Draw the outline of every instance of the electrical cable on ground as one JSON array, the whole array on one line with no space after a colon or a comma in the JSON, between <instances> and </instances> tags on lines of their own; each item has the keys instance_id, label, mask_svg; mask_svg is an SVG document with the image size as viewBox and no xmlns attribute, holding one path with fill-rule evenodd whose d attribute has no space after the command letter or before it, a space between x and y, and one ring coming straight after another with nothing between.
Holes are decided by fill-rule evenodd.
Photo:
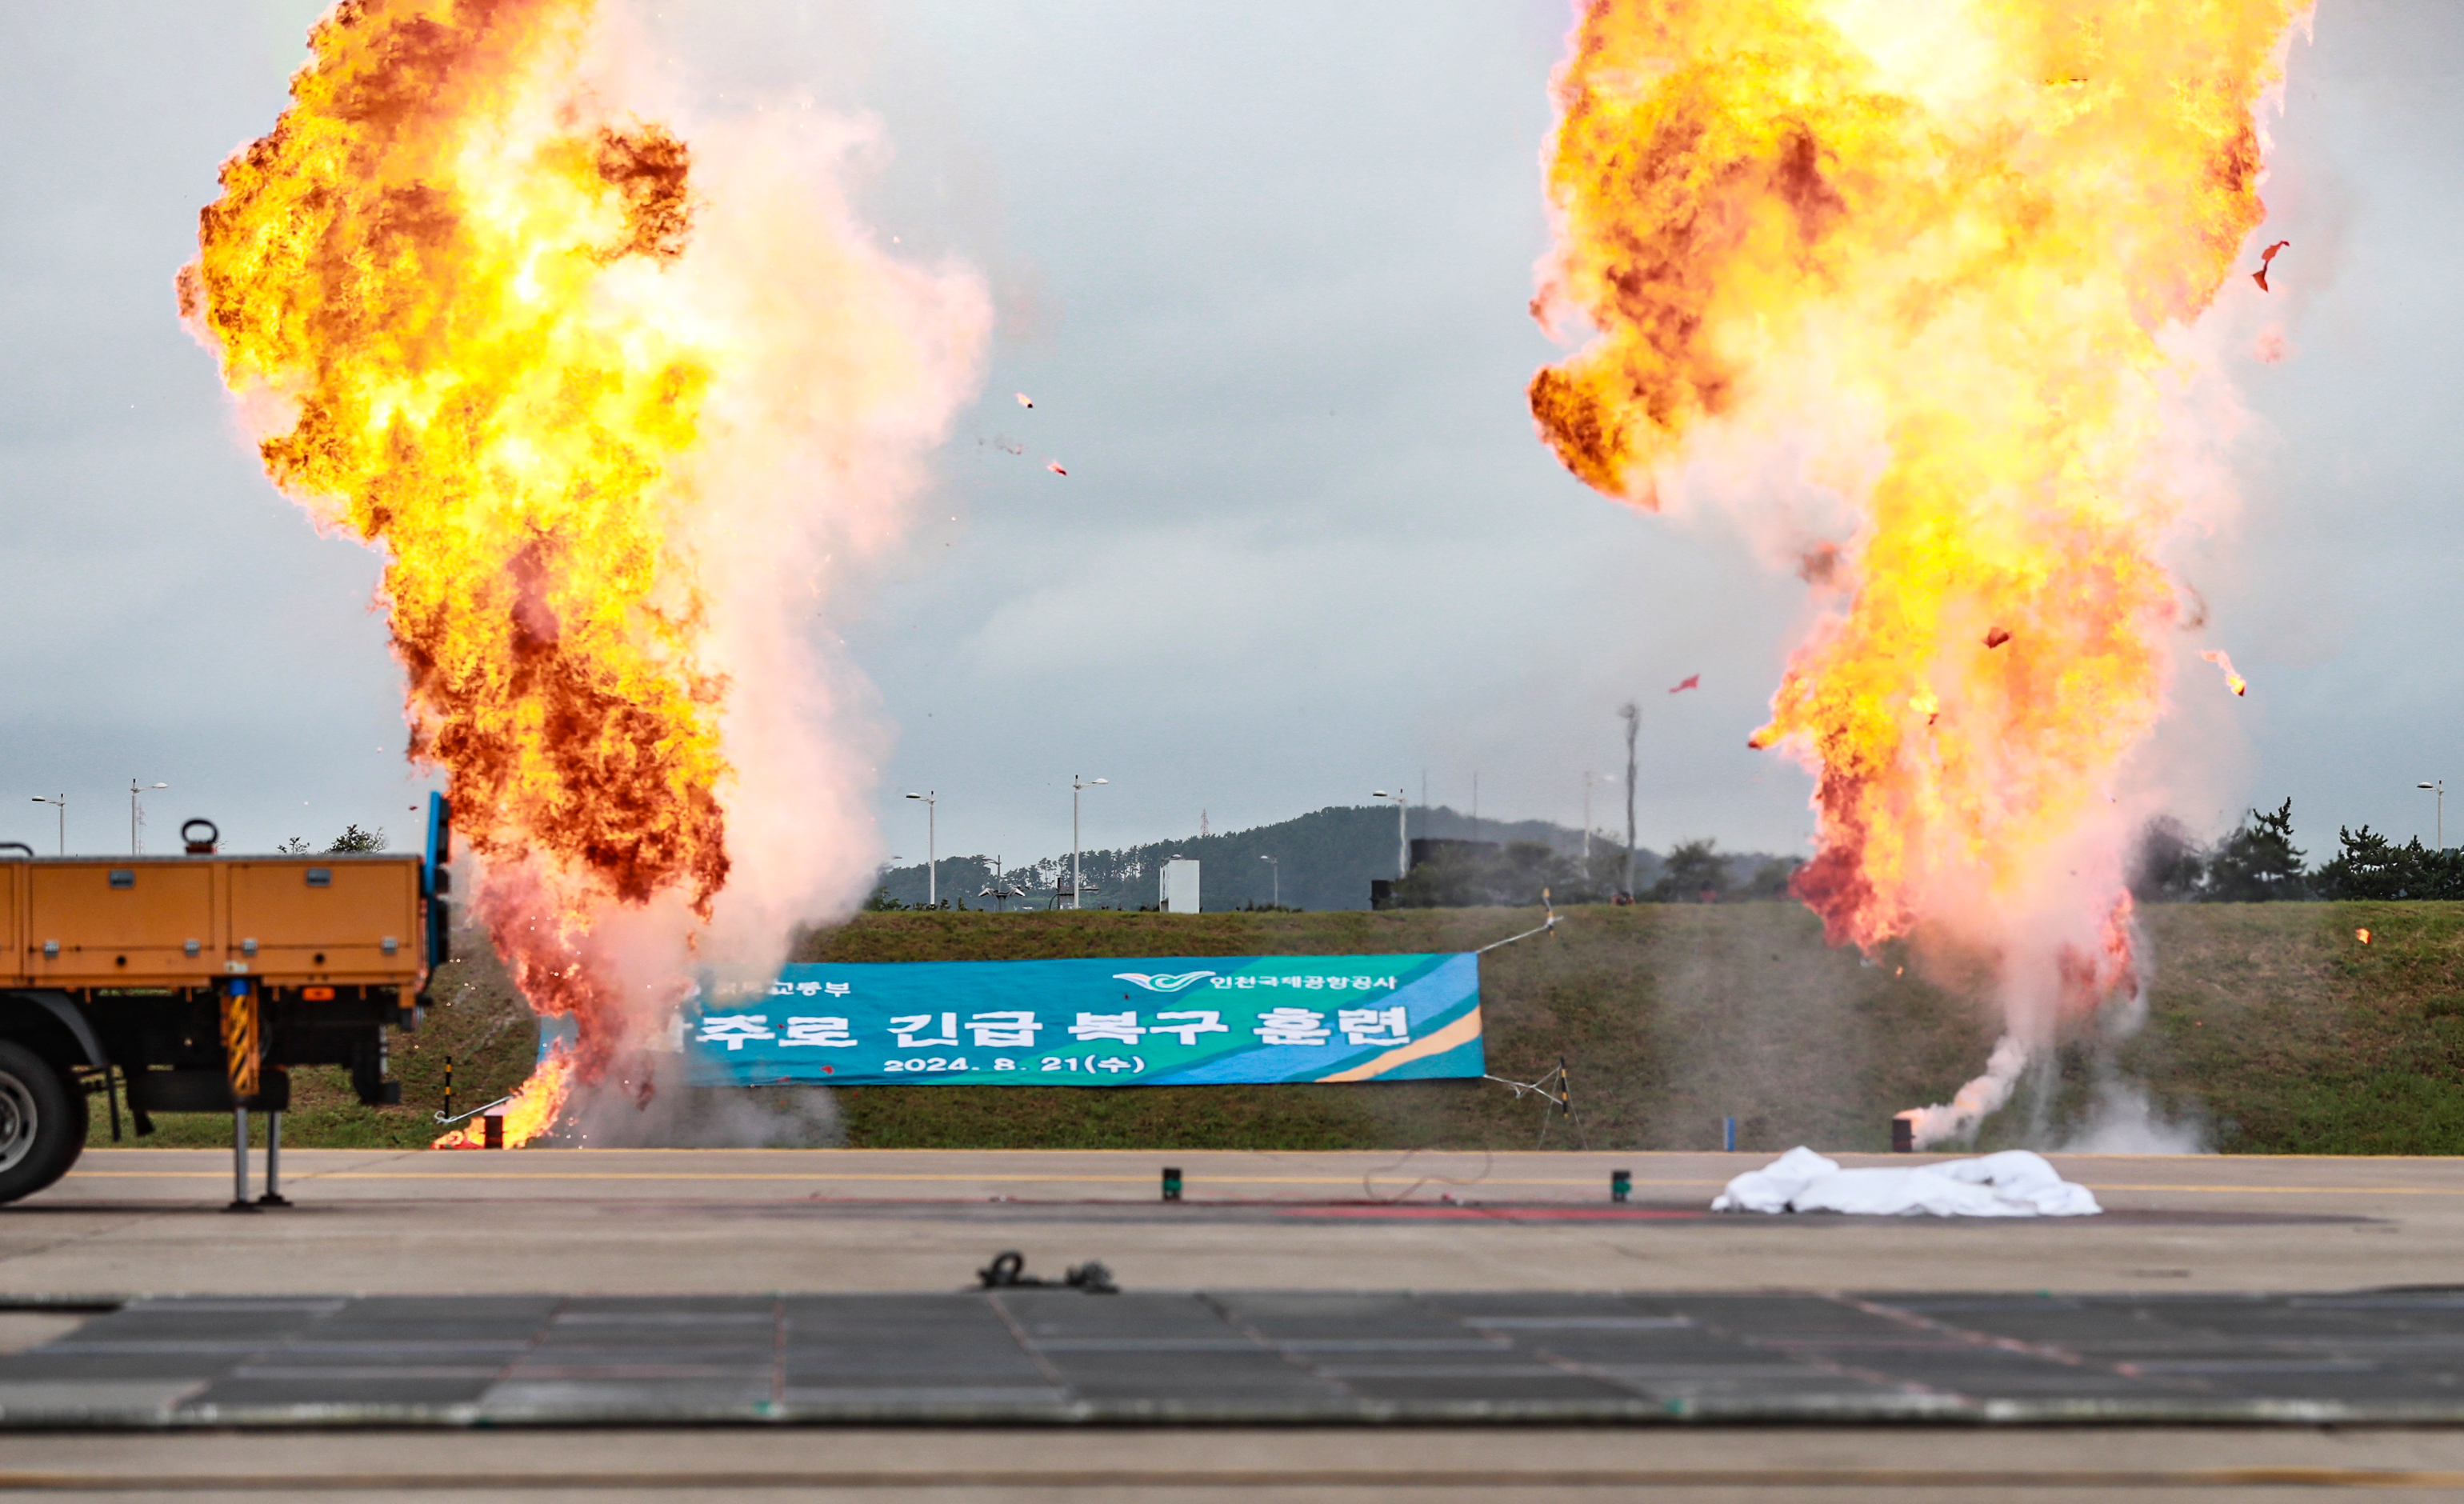
<instances>
[{"instance_id":1,"label":"electrical cable on ground","mask_svg":"<svg viewBox=\"0 0 2464 1504\"><path fill-rule=\"evenodd\" d=\"M437 1123L447 1125L486 1113L492 1109L507 1104L513 1099L510 1094L495 1100L472 1109L467 1112L450 1117L440 1110L432 1116Z\"/></svg>"},{"instance_id":2,"label":"electrical cable on ground","mask_svg":"<svg viewBox=\"0 0 2464 1504\"><path fill-rule=\"evenodd\" d=\"M1424 1152L1436 1152L1417 1147L1406 1151L1400 1159L1364 1173L1362 1183L1364 1198L1372 1203L1392 1204L1407 1200L1419 1189L1434 1181L1456 1186L1475 1185L1485 1180L1493 1163L1493 1153L1485 1148L1482 1150L1484 1161L1481 1170L1469 1178L1460 1178L1439 1174L1424 1174L1402 1191L1391 1196L1382 1196L1375 1191L1372 1183L1376 1176L1400 1168Z\"/></svg>"}]
</instances>

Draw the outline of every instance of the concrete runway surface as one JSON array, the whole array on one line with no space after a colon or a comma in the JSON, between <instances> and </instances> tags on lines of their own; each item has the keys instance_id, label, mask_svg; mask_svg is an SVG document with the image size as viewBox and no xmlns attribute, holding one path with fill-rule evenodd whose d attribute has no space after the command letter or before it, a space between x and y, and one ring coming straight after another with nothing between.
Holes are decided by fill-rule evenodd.
<instances>
[{"instance_id":1,"label":"concrete runway surface","mask_svg":"<svg viewBox=\"0 0 2464 1504\"><path fill-rule=\"evenodd\" d=\"M561 1293L613 1295L958 1290L998 1249L1022 1249L1035 1273L1099 1257L1128 1290L2263 1292L2453 1284L2464 1232L2464 1160L2055 1157L2110 1209L2095 1220L1972 1222L1697 1216L1727 1177L1768 1160L1761 1154L1329 1154L813 1151L288 1152L289 1210L228 1216L230 1156L213 1151L95 1150L60 1186L0 1213L0 1349L21 1349L77 1331L83 1313L28 1306L143 1294ZM2464 1498L2464 1430L2260 1427L1610 1427L665 1428L16 1433L0 1437L0 1492L41 1498L645 1499L1155 1500L1891 1499L2295 1499L2343 1488ZM1156 1175L1168 1163L1185 1172L1186 1202L1160 1204ZM1633 1171L1635 1203L1620 1212L1606 1196L1611 1169Z\"/></svg>"},{"instance_id":2,"label":"concrete runway surface","mask_svg":"<svg viewBox=\"0 0 2464 1504\"><path fill-rule=\"evenodd\" d=\"M2151 1499L2176 1504L2313 1500L2337 1493L2419 1499L2464 1496L2464 1437L2450 1431L2287 1428L1990 1431L1888 1427L1668 1430L1534 1427L1511 1430L1406 1429L1116 1430L1097 1433L974 1429L639 1429L627 1431L11 1436L0 1440L0 1492L30 1498L212 1501L329 1498L354 1504L436 1504L436 1500L626 1504L716 1499L732 1504L1563 1504L1564 1500L1752 1501L1756 1504L2086 1504Z\"/></svg>"},{"instance_id":3,"label":"concrete runway surface","mask_svg":"<svg viewBox=\"0 0 2464 1504\"><path fill-rule=\"evenodd\" d=\"M1000 1249L1022 1250L1033 1273L1100 1258L1126 1289L2281 1291L2436 1284L2464 1279L2464 1159L2057 1156L2062 1173L2095 1189L2106 1217L1969 1221L1707 1215L1703 1209L1729 1176L1767 1161L1764 1154L1442 1154L764 1150L287 1151L283 1186L297 1205L256 1216L229 1216L230 1155L210 1150L98 1150L53 1190L0 1211L0 1294L21 1297L148 1294L557 1293L576 1294L957 1290ZM1632 1170L1635 1205L1613 1208L1607 1187L1613 1168ZM1186 1201L1161 1204L1157 1177L1166 1164L1184 1171ZM1906 1164L1916 1156L1846 1156L1846 1163Z\"/></svg>"}]
</instances>

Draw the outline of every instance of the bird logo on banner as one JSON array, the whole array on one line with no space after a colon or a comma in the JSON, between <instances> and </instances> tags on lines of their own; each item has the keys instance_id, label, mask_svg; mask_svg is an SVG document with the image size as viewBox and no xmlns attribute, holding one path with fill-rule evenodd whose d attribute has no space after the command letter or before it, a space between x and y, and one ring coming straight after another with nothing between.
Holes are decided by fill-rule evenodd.
<instances>
[{"instance_id":1,"label":"bird logo on banner","mask_svg":"<svg viewBox=\"0 0 2464 1504\"><path fill-rule=\"evenodd\" d=\"M1181 974L1155 974L1128 973L1114 974L1114 979L1128 981L1147 990L1167 993L1177 992L1217 974L1213 971L1201 970Z\"/></svg>"}]
</instances>

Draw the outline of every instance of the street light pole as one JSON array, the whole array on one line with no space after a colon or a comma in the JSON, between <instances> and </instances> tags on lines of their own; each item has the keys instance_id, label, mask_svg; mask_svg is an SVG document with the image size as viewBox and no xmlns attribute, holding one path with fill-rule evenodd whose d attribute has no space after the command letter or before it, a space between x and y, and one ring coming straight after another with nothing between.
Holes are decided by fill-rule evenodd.
<instances>
[{"instance_id":1,"label":"street light pole","mask_svg":"<svg viewBox=\"0 0 2464 1504\"><path fill-rule=\"evenodd\" d=\"M929 790L923 794L909 792L905 798L926 803L928 809L928 906L937 910L936 790Z\"/></svg>"},{"instance_id":2,"label":"street light pole","mask_svg":"<svg viewBox=\"0 0 2464 1504\"><path fill-rule=\"evenodd\" d=\"M142 854L142 845L139 834L141 818L139 801L142 792L166 788L168 785L159 782L150 785L141 785L133 777L130 784L132 854Z\"/></svg>"},{"instance_id":3,"label":"street light pole","mask_svg":"<svg viewBox=\"0 0 2464 1504\"><path fill-rule=\"evenodd\" d=\"M1105 785L1110 781L1102 778L1084 780L1080 775L1073 775L1071 892L1073 911L1083 908L1081 893L1083 887L1080 871L1080 793L1084 788Z\"/></svg>"},{"instance_id":4,"label":"street light pole","mask_svg":"<svg viewBox=\"0 0 2464 1504\"><path fill-rule=\"evenodd\" d=\"M1407 828L1407 797L1399 782L1397 788L1392 795L1383 790L1374 791L1373 797L1381 800L1391 799L1397 804L1398 819L1398 859L1397 879L1409 876L1409 860Z\"/></svg>"},{"instance_id":5,"label":"street light pole","mask_svg":"<svg viewBox=\"0 0 2464 1504\"><path fill-rule=\"evenodd\" d=\"M56 806L58 810L58 854L65 855L65 793L54 798L33 797L33 802Z\"/></svg>"},{"instance_id":6,"label":"street light pole","mask_svg":"<svg viewBox=\"0 0 2464 1504\"><path fill-rule=\"evenodd\" d=\"M1280 863L1278 858L1272 855L1262 855L1261 859L1269 863L1272 876L1272 896L1270 900L1273 907L1280 908Z\"/></svg>"},{"instance_id":7,"label":"street light pole","mask_svg":"<svg viewBox=\"0 0 2464 1504\"><path fill-rule=\"evenodd\" d=\"M2434 783L2425 782L2416 785L2419 789L2434 791L2436 796L2436 833L2439 851L2443 852L2445 849L2443 838L2443 778Z\"/></svg>"},{"instance_id":8,"label":"street light pole","mask_svg":"<svg viewBox=\"0 0 2464 1504\"><path fill-rule=\"evenodd\" d=\"M1629 701L1617 712L1625 721L1626 761L1625 781L1626 809L1626 840L1623 888L1630 902L1634 893L1637 835L1635 807L1637 778L1636 749L1639 727L1639 709L1637 702Z\"/></svg>"}]
</instances>

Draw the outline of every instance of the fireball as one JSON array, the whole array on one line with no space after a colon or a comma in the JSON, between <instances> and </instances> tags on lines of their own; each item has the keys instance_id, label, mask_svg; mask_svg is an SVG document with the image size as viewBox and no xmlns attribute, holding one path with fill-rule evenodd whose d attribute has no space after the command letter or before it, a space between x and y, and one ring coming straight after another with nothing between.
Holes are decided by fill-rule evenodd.
<instances>
[{"instance_id":1,"label":"fireball","mask_svg":"<svg viewBox=\"0 0 2464 1504\"><path fill-rule=\"evenodd\" d=\"M1818 610L1750 744L1783 750L1815 771L1818 850L1794 881L1834 941L1871 948L1928 922L1962 930L1988 954L2016 955L2001 915L2060 911L2040 957L2078 1011L2131 976L2119 850L2079 857L2112 807L2117 766L2158 722L2182 596L2161 558L2188 506L2168 466L2166 396L2183 381L2175 338L2211 304L2262 215L2257 104L2277 82L2293 0L2156 7L2115 0L1590 0L1553 83L1560 116L1544 163L1556 232L1532 309L1549 326L1593 331L1577 354L1536 374L1528 393L1540 434L1577 478L1646 510L1697 490L1702 470L1736 453L1788 456L1804 489L1845 502L1844 535L1797 541ZM1759 531L1807 527L1757 483Z\"/></svg>"},{"instance_id":2,"label":"fireball","mask_svg":"<svg viewBox=\"0 0 2464 1504\"><path fill-rule=\"evenodd\" d=\"M796 782L753 768L766 812L836 854L818 857L759 839L771 964L784 948L781 910L812 896L837 902L868 857L869 830L846 829L861 764L774 704L829 705L799 633L834 553L879 546L913 476L905 451L938 438L971 373L983 318L967 276L909 274L869 244L825 179L761 154L773 138L743 128L714 180L684 136L626 107L633 62L597 26L593 0L345 0L316 24L287 108L270 133L230 158L177 290L183 318L218 360L274 480L327 528L356 537L385 556L381 599L405 673L409 756L450 776L457 825L481 867L473 906L537 1009L579 1015L578 1042L516 1106L548 1127L567 1085L598 1082L691 986L683 972L740 864L726 811L749 796L747 763L799 768ZM776 703L746 708L730 690L749 671Z\"/></svg>"}]
</instances>

